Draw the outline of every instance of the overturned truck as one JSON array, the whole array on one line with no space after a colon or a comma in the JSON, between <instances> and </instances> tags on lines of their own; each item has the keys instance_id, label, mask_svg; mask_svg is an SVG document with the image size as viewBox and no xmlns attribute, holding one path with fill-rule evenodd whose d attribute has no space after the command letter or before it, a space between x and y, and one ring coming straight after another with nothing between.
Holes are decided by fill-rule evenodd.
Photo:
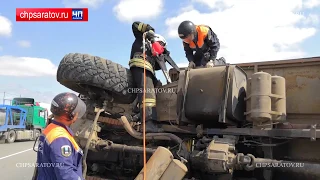
<instances>
[{"instance_id":1,"label":"overturned truck","mask_svg":"<svg viewBox=\"0 0 320 180\"><path fill-rule=\"evenodd\" d=\"M288 178L295 179L320 179L320 144L317 140L318 132L317 124L320 119L320 97L317 93L320 89L320 57L311 58L217 66L211 68L189 69L183 67L179 73L174 69L170 69L171 83L158 87L163 89L157 93L157 107L158 119L165 133L146 133L147 173L147 180L183 179L187 180L224 179L232 179L243 180L247 179L266 180L272 180ZM76 140L84 151L84 173L87 179L142 179L143 173L143 155L141 125L140 121L129 118L137 113L136 94L129 91L135 87L129 70L118 64L100 57L76 53L66 55L60 63L57 74L57 81L66 87L79 93L81 97L87 104L87 111L84 117L72 125Z\"/></svg>"}]
</instances>

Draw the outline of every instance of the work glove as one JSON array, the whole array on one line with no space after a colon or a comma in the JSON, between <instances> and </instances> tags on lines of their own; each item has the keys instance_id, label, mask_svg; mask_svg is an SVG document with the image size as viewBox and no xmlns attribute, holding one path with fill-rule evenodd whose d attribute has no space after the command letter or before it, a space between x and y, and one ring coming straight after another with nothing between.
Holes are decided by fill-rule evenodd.
<instances>
[{"instance_id":1,"label":"work glove","mask_svg":"<svg viewBox=\"0 0 320 180\"><path fill-rule=\"evenodd\" d=\"M146 33L146 38L152 42L153 42L155 37L155 33L151 30Z\"/></svg>"},{"instance_id":2,"label":"work glove","mask_svg":"<svg viewBox=\"0 0 320 180\"><path fill-rule=\"evenodd\" d=\"M189 68L194 69L196 66L196 64L192 61L190 61L188 67Z\"/></svg>"},{"instance_id":3,"label":"work glove","mask_svg":"<svg viewBox=\"0 0 320 180\"><path fill-rule=\"evenodd\" d=\"M209 60L206 64L205 68L206 67L207 68L214 67L214 60Z\"/></svg>"}]
</instances>

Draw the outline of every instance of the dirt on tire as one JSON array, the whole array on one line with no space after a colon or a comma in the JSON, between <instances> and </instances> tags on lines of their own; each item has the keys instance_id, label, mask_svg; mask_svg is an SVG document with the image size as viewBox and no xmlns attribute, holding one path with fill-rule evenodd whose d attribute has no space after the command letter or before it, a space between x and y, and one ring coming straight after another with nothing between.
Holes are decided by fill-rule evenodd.
<instances>
[{"instance_id":1,"label":"dirt on tire","mask_svg":"<svg viewBox=\"0 0 320 180\"><path fill-rule=\"evenodd\" d=\"M92 56L87 54L73 53L69 53L63 57L58 67L57 74L57 81L64 86L74 91L84 95L89 95L89 92L94 89L96 93L98 90L105 91L111 94L115 102L120 103L129 104L133 102L136 97L136 93L129 93L128 89L135 87L132 75L129 69L122 66L109 60L96 56ZM85 88L84 85L89 86Z\"/></svg>"}]
</instances>

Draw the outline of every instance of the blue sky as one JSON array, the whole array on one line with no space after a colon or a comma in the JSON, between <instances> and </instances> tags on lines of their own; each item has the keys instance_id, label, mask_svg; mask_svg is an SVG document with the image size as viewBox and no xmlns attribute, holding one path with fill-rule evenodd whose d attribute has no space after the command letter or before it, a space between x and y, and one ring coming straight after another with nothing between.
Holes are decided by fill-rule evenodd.
<instances>
[{"instance_id":1,"label":"blue sky","mask_svg":"<svg viewBox=\"0 0 320 180\"><path fill-rule=\"evenodd\" d=\"M273 0L249 1L239 0L235 1L211 0L170 1L166 0L130 0L131 4L126 0L82 0L64 1L60 0L50 1L37 0L27 1L10 0L1 2L0 9L0 17L8 19L11 23L0 19L0 69L0 93L7 92L7 98L21 95L35 98L39 101L49 103L54 95L60 92L69 91L55 80L55 69L64 55L68 53L85 53L109 59L127 67L132 43L134 39L131 30L131 23L135 20L145 21L155 27L156 32L164 36L168 42L168 46L174 60L179 64L186 65L186 61L181 43L177 36L177 27L180 22L187 19L198 23L209 24L218 35L221 45L221 49L218 55L225 57L228 62L235 63L296 58L302 57L319 56L320 34L319 36L320 0L284 0L280 2ZM89 21L81 23L66 22L60 23L54 22L15 22L15 9L26 7L89 7ZM158 74L163 83L165 82L162 74L159 70ZM30 75L21 72L26 70ZM23 64L29 63L30 67ZM48 68L48 72L43 70Z\"/></svg>"}]
</instances>

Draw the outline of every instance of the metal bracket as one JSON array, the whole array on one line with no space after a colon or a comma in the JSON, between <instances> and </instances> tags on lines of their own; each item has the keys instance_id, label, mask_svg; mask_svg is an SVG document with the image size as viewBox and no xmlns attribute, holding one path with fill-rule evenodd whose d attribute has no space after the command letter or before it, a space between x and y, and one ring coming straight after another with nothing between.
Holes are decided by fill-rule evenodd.
<instances>
[{"instance_id":1,"label":"metal bracket","mask_svg":"<svg viewBox=\"0 0 320 180\"><path fill-rule=\"evenodd\" d=\"M228 97L229 93L229 89L230 83L229 85L230 79L230 69L229 65L226 65L226 69L225 82L224 92L225 92L224 96L222 100L221 107L219 114L219 121L220 123L224 123L226 121L225 117L226 119L226 112Z\"/></svg>"},{"instance_id":2,"label":"metal bracket","mask_svg":"<svg viewBox=\"0 0 320 180\"><path fill-rule=\"evenodd\" d=\"M316 141L316 136L317 138L316 133L317 131L315 130L317 129L316 126L318 125L314 124L315 125L311 125L310 132L311 141Z\"/></svg>"},{"instance_id":3,"label":"metal bracket","mask_svg":"<svg viewBox=\"0 0 320 180\"><path fill-rule=\"evenodd\" d=\"M185 104L187 92L188 87L189 83L189 74L190 70L189 67L186 71L185 69L185 73L184 88L183 88L184 90L182 91L183 93L182 106L180 110L179 117L178 115L179 119L179 124L184 121L185 118L186 120L185 113Z\"/></svg>"}]
</instances>

